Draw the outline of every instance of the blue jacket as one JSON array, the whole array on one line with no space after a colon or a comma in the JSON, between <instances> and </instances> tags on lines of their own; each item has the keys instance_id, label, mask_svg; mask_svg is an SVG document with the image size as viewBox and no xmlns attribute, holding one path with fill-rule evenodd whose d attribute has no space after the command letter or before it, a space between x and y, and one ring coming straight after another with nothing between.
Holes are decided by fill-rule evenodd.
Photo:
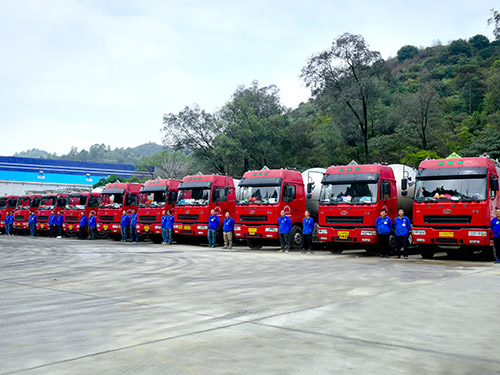
<instances>
[{"instance_id":1,"label":"blue jacket","mask_svg":"<svg viewBox=\"0 0 500 375\"><path fill-rule=\"evenodd\" d=\"M91 227L96 227L96 217L94 216L90 217L89 216L88 222L88 226Z\"/></svg>"},{"instance_id":2,"label":"blue jacket","mask_svg":"<svg viewBox=\"0 0 500 375\"><path fill-rule=\"evenodd\" d=\"M128 227L130 223L130 217L127 215L122 215L121 218L121 226L124 227Z\"/></svg>"},{"instance_id":3,"label":"blue jacket","mask_svg":"<svg viewBox=\"0 0 500 375\"><path fill-rule=\"evenodd\" d=\"M137 222L137 214L131 214L130 217L130 225L132 226L136 226Z\"/></svg>"},{"instance_id":4,"label":"blue jacket","mask_svg":"<svg viewBox=\"0 0 500 375\"><path fill-rule=\"evenodd\" d=\"M398 217L396 217L394 221L395 233L396 236L408 236L410 229L411 226L410 221L408 217L404 216L401 219L398 215Z\"/></svg>"},{"instance_id":5,"label":"blue jacket","mask_svg":"<svg viewBox=\"0 0 500 375\"><path fill-rule=\"evenodd\" d=\"M308 219L304 218L303 221L303 234L312 234L314 229L315 224L313 218L309 217Z\"/></svg>"},{"instance_id":6,"label":"blue jacket","mask_svg":"<svg viewBox=\"0 0 500 375\"><path fill-rule=\"evenodd\" d=\"M51 214L49 218L48 224L51 225L56 225L57 220L57 216L55 214Z\"/></svg>"},{"instance_id":7,"label":"blue jacket","mask_svg":"<svg viewBox=\"0 0 500 375\"><path fill-rule=\"evenodd\" d=\"M500 220L495 217L491 220L490 227L491 229L494 237L499 237L500 235Z\"/></svg>"},{"instance_id":8,"label":"blue jacket","mask_svg":"<svg viewBox=\"0 0 500 375\"><path fill-rule=\"evenodd\" d=\"M174 222L175 218L174 215L172 215L170 216L166 215L166 228L169 229L173 229Z\"/></svg>"},{"instance_id":9,"label":"blue jacket","mask_svg":"<svg viewBox=\"0 0 500 375\"><path fill-rule=\"evenodd\" d=\"M84 215L82 215L80 219L80 224L79 222L80 227L84 227L87 223L87 217Z\"/></svg>"},{"instance_id":10,"label":"blue jacket","mask_svg":"<svg viewBox=\"0 0 500 375\"><path fill-rule=\"evenodd\" d=\"M223 231L226 232L232 232L233 228L234 230L234 225L235 223L233 218L229 217L230 218L225 218L223 221Z\"/></svg>"},{"instance_id":11,"label":"blue jacket","mask_svg":"<svg viewBox=\"0 0 500 375\"><path fill-rule=\"evenodd\" d=\"M215 215L210 216L208 222L208 229L211 230L217 230L220 224L220 220L218 216L214 214Z\"/></svg>"},{"instance_id":12,"label":"blue jacket","mask_svg":"<svg viewBox=\"0 0 500 375\"><path fill-rule=\"evenodd\" d=\"M10 215L6 215L5 220L5 224L13 224L13 216L11 213Z\"/></svg>"},{"instance_id":13,"label":"blue jacket","mask_svg":"<svg viewBox=\"0 0 500 375\"><path fill-rule=\"evenodd\" d=\"M164 215L163 217L162 215L161 223L161 227L162 229L166 229L167 227L168 215Z\"/></svg>"},{"instance_id":14,"label":"blue jacket","mask_svg":"<svg viewBox=\"0 0 500 375\"><path fill-rule=\"evenodd\" d=\"M379 216L376 220L376 227L378 234L390 234L391 228L392 228L392 224L391 220L387 215L384 220L380 217Z\"/></svg>"},{"instance_id":15,"label":"blue jacket","mask_svg":"<svg viewBox=\"0 0 500 375\"><path fill-rule=\"evenodd\" d=\"M62 214L58 214L60 215L57 218L56 225L60 225L59 226L63 224L64 220L64 218Z\"/></svg>"},{"instance_id":16,"label":"blue jacket","mask_svg":"<svg viewBox=\"0 0 500 375\"><path fill-rule=\"evenodd\" d=\"M35 213L34 215L30 215L29 218L29 223L36 223L37 221L37 216Z\"/></svg>"},{"instance_id":17,"label":"blue jacket","mask_svg":"<svg viewBox=\"0 0 500 375\"><path fill-rule=\"evenodd\" d=\"M280 216L278 219L279 229L279 233L281 234L290 233L292 225L291 219L287 216L286 215L283 217Z\"/></svg>"}]
</instances>

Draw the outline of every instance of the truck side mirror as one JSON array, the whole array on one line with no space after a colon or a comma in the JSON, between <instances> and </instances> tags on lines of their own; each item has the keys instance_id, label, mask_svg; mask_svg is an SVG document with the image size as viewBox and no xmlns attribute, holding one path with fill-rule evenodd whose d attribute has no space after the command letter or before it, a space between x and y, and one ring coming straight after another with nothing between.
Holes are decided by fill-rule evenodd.
<instances>
[{"instance_id":1,"label":"truck side mirror","mask_svg":"<svg viewBox=\"0 0 500 375\"><path fill-rule=\"evenodd\" d=\"M493 191L498 191L499 189L499 180L497 178L493 178L491 181L491 187Z\"/></svg>"},{"instance_id":2,"label":"truck side mirror","mask_svg":"<svg viewBox=\"0 0 500 375\"><path fill-rule=\"evenodd\" d=\"M311 182L307 184L307 193L310 194L311 194L314 189L314 182Z\"/></svg>"},{"instance_id":3,"label":"truck side mirror","mask_svg":"<svg viewBox=\"0 0 500 375\"><path fill-rule=\"evenodd\" d=\"M385 195L389 195L390 197L391 191L391 187L389 182L385 181L382 184L382 193L385 197Z\"/></svg>"},{"instance_id":4,"label":"truck side mirror","mask_svg":"<svg viewBox=\"0 0 500 375\"><path fill-rule=\"evenodd\" d=\"M401 190L406 191L408 188L408 180L407 178L403 178L401 181Z\"/></svg>"},{"instance_id":5,"label":"truck side mirror","mask_svg":"<svg viewBox=\"0 0 500 375\"><path fill-rule=\"evenodd\" d=\"M402 196L405 197L408 195L408 191L407 190L403 190L401 193Z\"/></svg>"}]
</instances>

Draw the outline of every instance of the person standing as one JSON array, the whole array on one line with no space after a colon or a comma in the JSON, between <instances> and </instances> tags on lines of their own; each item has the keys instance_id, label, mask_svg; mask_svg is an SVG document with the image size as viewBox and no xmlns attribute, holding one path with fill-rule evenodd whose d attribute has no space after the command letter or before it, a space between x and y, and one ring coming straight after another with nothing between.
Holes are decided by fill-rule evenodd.
<instances>
[{"instance_id":1,"label":"person standing","mask_svg":"<svg viewBox=\"0 0 500 375\"><path fill-rule=\"evenodd\" d=\"M303 252L307 252L308 249L312 255L314 252L312 248L312 234L314 230L315 222L314 224L314 219L310 217L310 212L306 210L305 212L305 216L303 220L303 238L304 236L303 243L304 241Z\"/></svg>"},{"instance_id":2,"label":"person standing","mask_svg":"<svg viewBox=\"0 0 500 375\"><path fill-rule=\"evenodd\" d=\"M392 228L392 224L391 219L387 215L387 210L383 207L380 212L380 216L376 220L376 227L378 235L378 241L380 248L380 257L389 258L389 241L390 233Z\"/></svg>"},{"instance_id":3,"label":"person standing","mask_svg":"<svg viewBox=\"0 0 500 375\"><path fill-rule=\"evenodd\" d=\"M121 228L121 234L122 238L121 242L125 242L127 241L128 233L127 233L129 225L130 225L130 219L125 210L124 210L121 217L121 224L120 222Z\"/></svg>"},{"instance_id":4,"label":"person standing","mask_svg":"<svg viewBox=\"0 0 500 375\"><path fill-rule=\"evenodd\" d=\"M396 259L400 259L401 255L401 245L405 249L403 254L405 259L408 259L408 248L407 250L408 242L408 238L410 231L411 225L410 221L408 217L404 216L404 211L401 207L398 211L398 217L395 218L394 222L396 241L396 251L397 249Z\"/></svg>"},{"instance_id":5,"label":"person standing","mask_svg":"<svg viewBox=\"0 0 500 375\"><path fill-rule=\"evenodd\" d=\"M31 213L30 211L29 220L28 219L29 226L30 236L35 236L36 229L37 217L36 213L33 210Z\"/></svg>"},{"instance_id":6,"label":"person standing","mask_svg":"<svg viewBox=\"0 0 500 375\"><path fill-rule=\"evenodd\" d=\"M170 210L167 211L166 222L166 241L165 241L167 245L171 245L172 244L173 236L173 227L175 219L174 215L172 214Z\"/></svg>"},{"instance_id":7,"label":"person standing","mask_svg":"<svg viewBox=\"0 0 500 375\"><path fill-rule=\"evenodd\" d=\"M87 225L87 218L84 211L82 211L81 214L81 216L79 224L79 239L82 240L85 238L85 229Z\"/></svg>"},{"instance_id":8,"label":"person standing","mask_svg":"<svg viewBox=\"0 0 500 375\"><path fill-rule=\"evenodd\" d=\"M139 241L136 225L137 225L137 216L135 208L134 210L133 208L132 213L130 216L130 242L133 242L134 240L134 236L137 244Z\"/></svg>"},{"instance_id":9,"label":"person standing","mask_svg":"<svg viewBox=\"0 0 500 375\"><path fill-rule=\"evenodd\" d=\"M494 246L495 251L496 259L494 263L500 263L500 208L496 208L496 217L491 220L490 225L491 230L492 230Z\"/></svg>"},{"instance_id":10,"label":"person standing","mask_svg":"<svg viewBox=\"0 0 500 375\"><path fill-rule=\"evenodd\" d=\"M58 239L62 238L62 226L64 221L64 217L61 211L59 211L58 214L56 223L57 227L57 237Z\"/></svg>"},{"instance_id":11,"label":"person standing","mask_svg":"<svg viewBox=\"0 0 500 375\"><path fill-rule=\"evenodd\" d=\"M13 214L12 212L8 212L5 218L6 232L7 235L12 236L14 235L13 222L14 222L13 218Z\"/></svg>"},{"instance_id":12,"label":"person standing","mask_svg":"<svg viewBox=\"0 0 500 375\"><path fill-rule=\"evenodd\" d=\"M211 210L211 214L208 221L208 237L209 247L215 248L216 244L216 240L217 230L220 224L220 220L218 216L216 215L214 210Z\"/></svg>"},{"instance_id":13,"label":"person standing","mask_svg":"<svg viewBox=\"0 0 500 375\"><path fill-rule=\"evenodd\" d=\"M92 210L89 214L88 223L88 231L89 233L88 240L94 240L96 237L96 218L93 213Z\"/></svg>"},{"instance_id":14,"label":"person standing","mask_svg":"<svg viewBox=\"0 0 500 375\"><path fill-rule=\"evenodd\" d=\"M162 237L163 241L162 244L167 244L167 223L168 217L166 214L166 210L162 211L161 227Z\"/></svg>"},{"instance_id":15,"label":"person standing","mask_svg":"<svg viewBox=\"0 0 500 375\"><path fill-rule=\"evenodd\" d=\"M234 226L234 219L230 217L230 213L226 211L225 218L223 221L223 229L224 249L230 248L229 249L233 248L232 247L232 237Z\"/></svg>"},{"instance_id":16,"label":"person standing","mask_svg":"<svg viewBox=\"0 0 500 375\"><path fill-rule=\"evenodd\" d=\"M290 233L292 225L291 219L285 215L285 211L283 209L280 214L281 215L278 219L280 246L279 252L284 252L288 253L290 245Z\"/></svg>"},{"instance_id":17,"label":"person standing","mask_svg":"<svg viewBox=\"0 0 500 375\"><path fill-rule=\"evenodd\" d=\"M56 229L57 217L54 211L51 211L51 214L49 218L48 224L50 228L50 238L55 238L56 236Z\"/></svg>"}]
</instances>

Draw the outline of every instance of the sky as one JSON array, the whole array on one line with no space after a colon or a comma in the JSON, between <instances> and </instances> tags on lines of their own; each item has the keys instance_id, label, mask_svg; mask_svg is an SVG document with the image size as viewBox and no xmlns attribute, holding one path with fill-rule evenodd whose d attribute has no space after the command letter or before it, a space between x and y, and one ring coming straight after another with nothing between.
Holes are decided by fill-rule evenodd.
<instances>
[{"instance_id":1,"label":"sky","mask_svg":"<svg viewBox=\"0 0 500 375\"><path fill-rule=\"evenodd\" d=\"M72 146L88 149L92 144L103 143L112 147L131 147L148 142L161 143L162 118L165 113L177 113L185 107L195 104L210 112L224 106L239 85L250 85L254 79L262 86L274 84L279 88L282 103L292 109L308 99L310 93L298 76L308 57L329 47L334 39L345 32L362 35L371 49L379 51L384 58L395 57L398 49L407 44L424 47L481 34L493 40L492 27L487 25L491 7L500 10L499 0L453 1L443 0L437 1L421 0L417 2L366 0L339 1L249 0L183 0L0 0L0 113L1 155L9 155L36 147L59 155L69 152Z\"/></svg>"}]
</instances>

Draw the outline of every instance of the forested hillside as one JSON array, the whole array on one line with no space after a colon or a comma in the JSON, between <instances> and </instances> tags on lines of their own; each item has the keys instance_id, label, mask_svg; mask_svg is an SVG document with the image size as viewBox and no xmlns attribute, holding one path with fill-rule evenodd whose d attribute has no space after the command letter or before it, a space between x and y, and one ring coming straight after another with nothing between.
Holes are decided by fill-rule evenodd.
<instances>
[{"instance_id":1,"label":"forested hillside","mask_svg":"<svg viewBox=\"0 0 500 375\"><path fill-rule=\"evenodd\" d=\"M303 169L310 167L349 163L353 159L359 162L403 162L416 165L426 157L445 157L453 152L466 156L477 156L485 152L495 158L500 158L500 39L500 35L495 34L497 40L491 41L484 35L475 35L466 40L458 39L446 45L438 44L424 48L408 45L401 47L395 58L383 60L378 52L370 50L363 36L344 34L334 40L331 46L310 57L305 56L301 77L312 93L310 100L294 109L288 109L280 104L278 87L272 86L260 87L257 81L248 86L239 86L227 103L214 113L207 112L195 105L175 114L164 114L164 143L174 149L192 151L193 161L202 171L224 173L240 177L245 170L266 166L273 168L285 167Z\"/></svg>"},{"instance_id":2,"label":"forested hillside","mask_svg":"<svg viewBox=\"0 0 500 375\"><path fill-rule=\"evenodd\" d=\"M83 150L78 151L77 147L72 147L69 153L59 156L43 150L33 149L14 154L14 156L24 157L41 158L56 159L80 161L109 163L130 164L135 164L142 158L150 157L155 154L161 153L165 148L155 143L151 142L134 147L110 149L112 148L103 144L95 144L90 147L89 150Z\"/></svg>"}]
</instances>

